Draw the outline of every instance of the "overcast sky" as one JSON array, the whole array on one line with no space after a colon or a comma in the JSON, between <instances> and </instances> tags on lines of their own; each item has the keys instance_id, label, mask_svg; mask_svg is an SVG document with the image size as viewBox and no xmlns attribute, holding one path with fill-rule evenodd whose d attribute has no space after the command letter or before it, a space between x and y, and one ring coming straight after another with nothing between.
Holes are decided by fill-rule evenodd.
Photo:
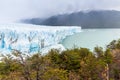
<instances>
[{"instance_id":1,"label":"overcast sky","mask_svg":"<svg viewBox=\"0 0 120 80\"><path fill-rule=\"evenodd\" d=\"M48 17L54 15L67 13L80 11L83 10L102 10L102 9L106 10L110 9L108 10L120 10L120 0L0 0L0 23L8 23L18 20L27 18L38 17Z\"/></svg>"}]
</instances>

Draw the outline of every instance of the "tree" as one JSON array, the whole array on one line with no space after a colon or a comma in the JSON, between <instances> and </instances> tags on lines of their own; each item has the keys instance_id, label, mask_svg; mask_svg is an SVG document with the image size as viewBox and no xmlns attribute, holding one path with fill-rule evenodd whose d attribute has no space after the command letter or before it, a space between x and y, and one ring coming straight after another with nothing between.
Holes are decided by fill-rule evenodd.
<instances>
[{"instance_id":1,"label":"tree","mask_svg":"<svg viewBox=\"0 0 120 80\"><path fill-rule=\"evenodd\" d=\"M104 52L102 47L98 47L98 46L94 48L94 54L97 56L95 57L99 57L97 58L103 57Z\"/></svg>"},{"instance_id":2,"label":"tree","mask_svg":"<svg viewBox=\"0 0 120 80\"><path fill-rule=\"evenodd\" d=\"M22 69L21 71L23 72L21 72L25 80L32 80L31 76L31 72L30 65L31 65L30 61L26 60L30 57L28 55L24 54L21 52L17 50L13 50L12 55L13 53L14 58L16 58L16 61L21 65Z\"/></svg>"},{"instance_id":3,"label":"tree","mask_svg":"<svg viewBox=\"0 0 120 80\"><path fill-rule=\"evenodd\" d=\"M21 67L19 63L12 57L13 56L9 54L7 55L2 55L2 61L0 65L0 70L1 80L6 80L4 79L8 80L12 79L10 80L15 80L19 78L20 80L21 78L21 74L18 72L21 71Z\"/></svg>"}]
</instances>

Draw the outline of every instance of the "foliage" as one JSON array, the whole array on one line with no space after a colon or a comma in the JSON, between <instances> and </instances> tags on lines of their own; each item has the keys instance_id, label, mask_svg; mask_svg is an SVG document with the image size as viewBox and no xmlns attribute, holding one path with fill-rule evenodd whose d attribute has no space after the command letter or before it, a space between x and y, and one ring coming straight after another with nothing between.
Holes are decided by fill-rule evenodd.
<instances>
[{"instance_id":1,"label":"foliage","mask_svg":"<svg viewBox=\"0 0 120 80\"><path fill-rule=\"evenodd\" d=\"M68 76L67 78L68 75L66 70L60 69L55 69L51 68L45 72L42 78L44 79L42 80L68 80Z\"/></svg>"},{"instance_id":2,"label":"foliage","mask_svg":"<svg viewBox=\"0 0 120 80\"><path fill-rule=\"evenodd\" d=\"M44 55L40 55L42 54L38 53L31 55L25 54L19 51L15 50L11 53L13 54L3 55L1 55L0 70L0 80L106 80L120 80L120 40L113 40L104 51L102 47L98 47L98 46L94 48L94 52L91 52L89 49L85 48L78 48L70 49L61 52L61 51L54 49L53 49L46 54Z\"/></svg>"}]
</instances>

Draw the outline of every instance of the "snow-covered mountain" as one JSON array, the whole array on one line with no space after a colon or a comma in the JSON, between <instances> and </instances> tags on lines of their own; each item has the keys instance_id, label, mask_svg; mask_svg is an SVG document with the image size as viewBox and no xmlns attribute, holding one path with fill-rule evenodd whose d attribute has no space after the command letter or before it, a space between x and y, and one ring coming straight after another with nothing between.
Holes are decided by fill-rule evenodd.
<instances>
[{"instance_id":1,"label":"snow-covered mountain","mask_svg":"<svg viewBox=\"0 0 120 80\"><path fill-rule=\"evenodd\" d=\"M60 43L65 37L81 31L81 27L75 27L77 26L69 27L65 26L61 27L57 26L51 27L53 26L42 26L38 25L24 24L0 24L0 52L4 53L8 52L7 53L14 49L22 51L22 52L31 53L37 52L39 50L43 52L46 52L52 48L56 48L61 49L63 50L64 48Z\"/></svg>"}]
</instances>

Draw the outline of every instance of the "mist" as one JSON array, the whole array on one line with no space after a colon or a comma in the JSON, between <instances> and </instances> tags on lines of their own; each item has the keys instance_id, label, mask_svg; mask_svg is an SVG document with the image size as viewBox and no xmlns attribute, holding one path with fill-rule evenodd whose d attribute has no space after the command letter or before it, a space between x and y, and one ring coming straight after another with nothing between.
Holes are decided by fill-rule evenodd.
<instances>
[{"instance_id":1,"label":"mist","mask_svg":"<svg viewBox=\"0 0 120 80\"><path fill-rule=\"evenodd\" d=\"M40 18L44 18L55 15L69 13L81 11L94 10L120 10L120 0L0 0L0 23L9 23L18 21L22 19L30 18L34 18L38 17Z\"/></svg>"}]
</instances>

